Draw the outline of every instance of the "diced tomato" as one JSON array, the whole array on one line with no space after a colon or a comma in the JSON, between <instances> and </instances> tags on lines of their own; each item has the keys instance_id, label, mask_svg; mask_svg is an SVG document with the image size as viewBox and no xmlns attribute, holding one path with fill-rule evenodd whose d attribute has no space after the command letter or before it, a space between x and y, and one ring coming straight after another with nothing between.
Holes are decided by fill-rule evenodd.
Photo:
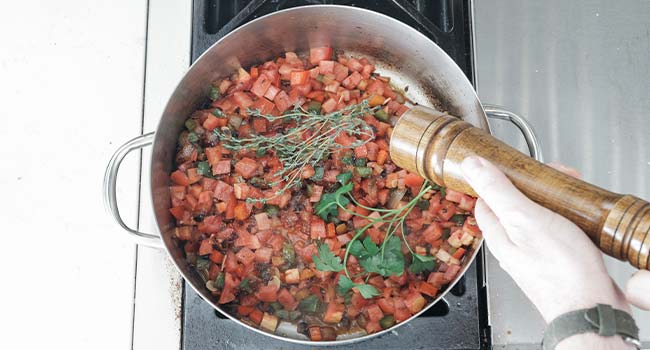
<instances>
[{"instance_id":1,"label":"diced tomato","mask_svg":"<svg viewBox=\"0 0 650 350\"><path fill-rule=\"evenodd\" d=\"M285 271L285 283L290 284L298 284L300 281L300 274L299 269L295 268L293 269L289 269Z\"/></svg>"},{"instance_id":2,"label":"diced tomato","mask_svg":"<svg viewBox=\"0 0 650 350\"><path fill-rule=\"evenodd\" d=\"M379 306L375 304L374 304L367 306L367 311L370 321L377 321L381 320L384 316L384 314Z\"/></svg>"},{"instance_id":3,"label":"diced tomato","mask_svg":"<svg viewBox=\"0 0 650 350\"><path fill-rule=\"evenodd\" d=\"M245 157L238 161L235 165L235 171L240 174L245 178L248 179L254 176L258 168L258 163L254 160L250 158Z\"/></svg>"},{"instance_id":4,"label":"diced tomato","mask_svg":"<svg viewBox=\"0 0 650 350\"><path fill-rule=\"evenodd\" d=\"M383 189L379 191L378 192L378 199L380 204L385 205L387 202L390 194L390 190L388 189Z\"/></svg>"},{"instance_id":5,"label":"diced tomato","mask_svg":"<svg viewBox=\"0 0 650 350\"><path fill-rule=\"evenodd\" d=\"M422 295L418 292L414 291L405 296L404 302L411 313L416 313L420 311L426 305L426 301Z\"/></svg>"},{"instance_id":6,"label":"diced tomato","mask_svg":"<svg viewBox=\"0 0 650 350\"><path fill-rule=\"evenodd\" d=\"M324 60L328 60L331 58L332 52L332 48L330 47L313 47L315 48L310 48L310 57L309 59L311 64L315 64L313 65L319 64L320 61Z\"/></svg>"},{"instance_id":7,"label":"diced tomato","mask_svg":"<svg viewBox=\"0 0 650 350\"><path fill-rule=\"evenodd\" d=\"M257 96L261 98L265 95L267 91L270 87L272 83L271 79L269 79L269 77L265 75L262 75L257 78L250 91Z\"/></svg>"},{"instance_id":8,"label":"diced tomato","mask_svg":"<svg viewBox=\"0 0 650 350\"><path fill-rule=\"evenodd\" d=\"M438 288L428 283L423 281L419 281L416 285L417 290L421 293L427 295L431 297L435 297L436 296L438 292Z\"/></svg>"},{"instance_id":9,"label":"diced tomato","mask_svg":"<svg viewBox=\"0 0 650 350\"><path fill-rule=\"evenodd\" d=\"M465 253L466 251L467 250L461 247L462 248L457 248L456 252L452 255L455 259L459 259L460 260Z\"/></svg>"},{"instance_id":10,"label":"diced tomato","mask_svg":"<svg viewBox=\"0 0 650 350\"><path fill-rule=\"evenodd\" d=\"M245 247L243 248L237 252L236 257L238 261L246 266L252 264L255 259L256 256L254 252L253 252L249 249Z\"/></svg>"},{"instance_id":11,"label":"diced tomato","mask_svg":"<svg viewBox=\"0 0 650 350\"><path fill-rule=\"evenodd\" d=\"M310 340L315 341L322 341L323 339L322 335L321 328L320 326L310 326L308 329L309 336Z\"/></svg>"},{"instance_id":12,"label":"diced tomato","mask_svg":"<svg viewBox=\"0 0 650 350\"><path fill-rule=\"evenodd\" d=\"M452 202L459 203L460 203L461 200L463 196L463 193L455 191L451 189L447 188L446 191L446 195L445 199Z\"/></svg>"},{"instance_id":13,"label":"diced tomato","mask_svg":"<svg viewBox=\"0 0 650 350\"><path fill-rule=\"evenodd\" d=\"M173 207L169 209L170 213L175 217L175 219L179 220L183 219L184 213L185 215L185 211L184 207L180 206L176 206L178 207Z\"/></svg>"},{"instance_id":14,"label":"diced tomato","mask_svg":"<svg viewBox=\"0 0 650 350\"><path fill-rule=\"evenodd\" d=\"M272 102L263 97L260 97L253 102L252 109L257 110L262 114L271 114L272 112L275 108L275 104ZM266 123L266 119L259 118L255 118L258 120L262 120ZM263 130L262 132L266 131L267 130ZM255 129L255 124L254 127Z\"/></svg>"},{"instance_id":15,"label":"diced tomato","mask_svg":"<svg viewBox=\"0 0 650 350\"><path fill-rule=\"evenodd\" d=\"M213 192L209 191L203 191L199 196L197 206L198 204L199 208L206 212L209 211L212 206L213 202L212 197L213 199Z\"/></svg>"},{"instance_id":16,"label":"diced tomato","mask_svg":"<svg viewBox=\"0 0 650 350\"><path fill-rule=\"evenodd\" d=\"M217 146L218 147L209 147L205 148L205 153L208 160L208 162L212 167L216 164L221 160L222 156L221 147Z\"/></svg>"},{"instance_id":17,"label":"diced tomato","mask_svg":"<svg viewBox=\"0 0 650 350\"><path fill-rule=\"evenodd\" d=\"M383 298L378 300L377 301L377 305L380 307L384 314L393 314L395 311L393 300L388 298Z\"/></svg>"},{"instance_id":18,"label":"diced tomato","mask_svg":"<svg viewBox=\"0 0 650 350\"><path fill-rule=\"evenodd\" d=\"M240 108L244 110L249 107L253 105L253 101L251 97L246 93L242 92L235 92L232 97L235 104L239 106Z\"/></svg>"},{"instance_id":19,"label":"diced tomato","mask_svg":"<svg viewBox=\"0 0 650 350\"><path fill-rule=\"evenodd\" d=\"M334 238L336 235L336 231L334 223L329 223L326 225L327 237L332 238Z\"/></svg>"},{"instance_id":20,"label":"diced tomato","mask_svg":"<svg viewBox=\"0 0 650 350\"><path fill-rule=\"evenodd\" d=\"M481 231L477 224L476 219L472 217L468 217L465 221L463 225L463 232L469 233L471 235L475 237L480 236Z\"/></svg>"},{"instance_id":21,"label":"diced tomato","mask_svg":"<svg viewBox=\"0 0 650 350\"><path fill-rule=\"evenodd\" d=\"M329 60L323 60L318 63L319 73L324 75L327 74L334 74L334 66L336 62Z\"/></svg>"},{"instance_id":22,"label":"diced tomato","mask_svg":"<svg viewBox=\"0 0 650 350\"><path fill-rule=\"evenodd\" d=\"M241 305L237 307L237 313L241 316L247 316L253 312L257 308L250 306L245 306Z\"/></svg>"},{"instance_id":23,"label":"diced tomato","mask_svg":"<svg viewBox=\"0 0 650 350\"><path fill-rule=\"evenodd\" d=\"M378 321L369 321L364 328L368 334L370 334L378 332L382 330L383 329Z\"/></svg>"},{"instance_id":24,"label":"diced tomato","mask_svg":"<svg viewBox=\"0 0 650 350\"><path fill-rule=\"evenodd\" d=\"M261 286L258 291L255 295L258 299L264 302L273 302L277 301L279 287L276 285L272 284L264 286Z\"/></svg>"},{"instance_id":25,"label":"diced tomato","mask_svg":"<svg viewBox=\"0 0 650 350\"><path fill-rule=\"evenodd\" d=\"M368 64L363 67L361 74L362 75L364 79L369 79L371 74L374 70L376 68L372 65Z\"/></svg>"},{"instance_id":26,"label":"diced tomato","mask_svg":"<svg viewBox=\"0 0 650 350\"><path fill-rule=\"evenodd\" d=\"M437 214L439 218L440 218L444 221L448 221L456 212L456 207L453 203L446 200L442 200L442 206L439 210Z\"/></svg>"},{"instance_id":27,"label":"diced tomato","mask_svg":"<svg viewBox=\"0 0 650 350\"><path fill-rule=\"evenodd\" d=\"M369 106L373 107L382 105L384 103L385 99L384 97L379 94L373 94L368 101Z\"/></svg>"},{"instance_id":28,"label":"diced tomato","mask_svg":"<svg viewBox=\"0 0 650 350\"><path fill-rule=\"evenodd\" d=\"M415 174L410 173L409 172L404 179L405 183L406 186L413 187L421 187L425 179Z\"/></svg>"},{"instance_id":29,"label":"diced tomato","mask_svg":"<svg viewBox=\"0 0 650 350\"><path fill-rule=\"evenodd\" d=\"M334 111L336 109L337 105L337 101L332 98L330 98L321 105L321 109L326 113L330 113Z\"/></svg>"},{"instance_id":30,"label":"diced tomato","mask_svg":"<svg viewBox=\"0 0 650 350\"><path fill-rule=\"evenodd\" d=\"M293 86L298 85L302 85L307 83L310 77L309 75L309 71L292 71L290 74L290 84Z\"/></svg>"},{"instance_id":31,"label":"diced tomato","mask_svg":"<svg viewBox=\"0 0 650 350\"><path fill-rule=\"evenodd\" d=\"M214 175L218 175L229 174L231 170L231 162L228 158L227 160L223 160L219 161L214 165L212 167L212 171Z\"/></svg>"},{"instance_id":32,"label":"diced tomato","mask_svg":"<svg viewBox=\"0 0 650 350\"><path fill-rule=\"evenodd\" d=\"M258 325L260 324L263 318L263 312L256 308L248 315L251 321Z\"/></svg>"},{"instance_id":33,"label":"diced tomato","mask_svg":"<svg viewBox=\"0 0 650 350\"><path fill-rule=\"evenodd\" d=\"M190 181L186 174L183 171L177 170L173 172L172 172L170 176L172 181L177 185L186 186L190 185Z\"/></svg>"},{"instance_id":34,"label":"diced tomato","mask_svg":"<svg viewBox=\"0 0 650 350\"><path fill-rule=\"evenodd\" d=\"M259 230L267 230L271 229L271 221L266 213L263 212L255 215L255 219Z\"/></svg>"},{"instance_id":35,"label":"diced tomato","mask_svg":"<svg viewBox=\"0 0 650 350\"><path fill-rule=\"evenodd\" d=\"M217 264L218 264L222 263L224 256L221 252L217 250L213 250L209 257L210 260Z\"/></svg>"},{"instance_id":36,"label":"diced tomato","mask_svg":"<svg viewBox=\"0 0 650 350\"><path fill-rule=\"evenodd\" d=\"M347 65L349 69L355 72L360 72L363 68L363 64L360 63L359 60L358 60L354 58L350 58L347 62Z\"/></svg>"},{"instance_id":37,"label":"diced tomato","mask_svg":"<svg viewBox=\"0 0 650 350\"><path fill-rule=\"evenodd\" d=\"M340 322L346 309L344 304L334 302L330 302L327 307L323 317L323 321L327 323L336 324Z\"/></svg>"},{"instance_id":38,"label":"diced tomato","mask_svg":"<svg viewBox=\"0 0 650 350\"><path fill-rule=\"evenodd\" d=\"M397 322L401 322L406 320L412 316L412 314L409 310L409 309L404 306L404 302L402 300L401 303L402 307L397 307L397 304L396 306L394 315L395 319Z\"/></svg>"},{"instance_id":39,"label":"diced tomato","mask_svg":"<svg viewBox=\"0 0 650 350\"><path fill-rule=\"evenodd\" d=\"M435 222L432 222L422 233L422 235L425 241L430 244L433 244L434 242L442 237L442 228L439 223Z\"/></svg>"},{"instance_id":40,"label":"diced tomato","mask_svg":"<svg viewBox=\"0 0 650 350\"><path fill-rule=\"evenodd\" d=\"M223 228L223 222L220 217L211 215L212 216L207 216L198 224L198 228L199 232L206 233L215 233Z\"/></svg>"},{"instance_id":41,"label":"diced tomato","mask_svg":"<svg viewBox=\"0 0 650 350\"><path fill-rule=\"evenodd\" d=\"M313 217L311 221L311 227L310 231L311 237L312 239L325 238L327 237L325 224L323 220L319 218L315 217Z\"/></svg>"},{"instance_id":42,"label":"diced tomato","mask_svg":"<svg viewBox=\"0 0 650 350\"><path fill-rule=\"evenodd\" d=\"M449 265L449 266L446 272L445 270L444 277L444 279L449 282L453 280L455 278L459 271L461 267L460 265Z\"/></svg>"},{"instance_id":43,"label":"diced tomato","mask_svg":"<svg viewBox=\"0 0 650 350\"><path fill-rule=\"evenodd\" d=\"M202 126L208 131L211 131L216 128L221 126L225 126L227 123L227 119L225 118L218 118L215 116L210 114L205 121L204 121Z\"/></svg>"},{"instance_id":44,"label":"diced tomato","mask_svg":"<svg viewBox=\"0 0 650 350\"><path fill-rule=\"evenodd\" d=\"M267 243L271 248L272 246L273 251L276 252L281 250L284 242L284 238L280 235L276 234L274 234L268 239Z\"/></svg>"},{"instance_id":45,"label":"diced tomato","mask_svg":"<svg viewBox=\"0 0 650 350\"><path fill-rule=\"evenodd\" d=\"M280 91L281 90L277 87L273 85L270 85L263 96L269 100L273 101L274 99Z\"/></svg>"},{"instance_id":46,"label":"diced tomato","mask_svg":"<svg viewBox=\"0 0 650 350\"><path fill-rule=\"evenodd\" d=\"M428 277L427 282L435 287L439 288L446 283L444 275L446 275L442 272L431 272Z\"/></svg>"},{"instance_id":47,"label":"diced tomato","mask_svg":"<svg viewBox=\"0 0 650 350\"><path fill-rule=\"evenodd\" d=\"M229 200L231 196L234 192L233 186L232 186L228 184L223 181L219 180L217 183L214 193L214 197L219 200L221 201L225 201Z\"/></svg>"},{"instance_id":48,"label":"diced tomato","mask_svg":"<svg viewBox=\"0 0 650 350\"><path fill-rule=\"evenodd\" d=\"M207 255L212 253L213 249L212 245L208 239L205 239L201 241L201 243L198 252L199 255Z\"/></svg>"},{"instance_id":49,"label":"diced tomato","mask_svg":"<svg viewBox=\"0 0 650 350\"><path fill-rule=\"evenodd\" d=\"M280 304L282 304L285 309L291 311L295 310L298 305L298 302L294 296L285 288L284 288L279 291L277 299Z\"/></svg>"},{"instance_id":50,"label":"diced tomato","mask_svg":"<svg viewBox=\"0 0 650 350\"><path fill-rule=\"evenodd\" d=\"M237 247L246 247L250 249L258 249L262 246L256 236L252 235L246 231L242 230L241 229L238 233L238 238L234 241L234 245Z\"/></svg>"},{"instance_id":51,"label":"diced tomato","mask_svg":"<svg viewBox=\"0 0 650 350\"><path fill-rule=\"evenodd\" d=\"M315 203L319 201L320 201L323 191L323 186L315 185L313 185L312 188L312 194L310 197L310 202Z\"/></svg>"},{"instance_id":52,"label":"diced tomato","mask_svg":"<svg viewBox=\"0 0 650 350\"><path fill-rule=\"evenodd\" d=\"M291 107L291 103L290 102L289 97L286 92L282 91L280 91L274 98L273 100L275 104L275 105L279 112L283 112L290 108Z\"/></svg>"},{"instance_id":53,"label":"diced tomato","mask_svg":"<svg viewBox=\"0 0 650 350\"><path fill-rule=\"evenodd\" d=\"M367 148L365 144L359 146L354 148L355 156L358 158L367 158L368 153Z\"/></svg>"}]
</instances>

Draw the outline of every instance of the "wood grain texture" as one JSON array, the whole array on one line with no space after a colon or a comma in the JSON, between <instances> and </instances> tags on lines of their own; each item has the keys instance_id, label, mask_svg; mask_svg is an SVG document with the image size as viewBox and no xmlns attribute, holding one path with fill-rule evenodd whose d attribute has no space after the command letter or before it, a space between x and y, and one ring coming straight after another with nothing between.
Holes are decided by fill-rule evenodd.
<instances>
[{"instance_id":1,"label":"wood grain texture","mask_svg":"<svg viewBox=\"0 0 650 350\"><path fill-rule=\"evenodd\" d=\"M425 107L417 106L405 113L394 128L391 138L391 158L398 166L407 169L446 187L475 196L477 195L464 180L460 170L461 161L471 155L480 156L490 161L503 171L516 187L535 202L567 218L584 230L603 252L619 259L628 261L637 268L649 269L650 241L650 203L633 196L616 194L560 172L527 156L495 138L483 130L459 119Z\"/></svg>"}]
</instances>

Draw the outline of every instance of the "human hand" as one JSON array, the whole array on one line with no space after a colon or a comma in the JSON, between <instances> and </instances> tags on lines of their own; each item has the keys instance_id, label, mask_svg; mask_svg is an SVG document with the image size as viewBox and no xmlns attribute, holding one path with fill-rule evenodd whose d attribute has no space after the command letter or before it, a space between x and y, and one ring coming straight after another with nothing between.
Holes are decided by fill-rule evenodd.
<instances>
[{"instance_id":1,"label":"human hand","mask_svg":"<svg viewBox=\"0 0 650 350\"><path fill-rule=\"evenodd\" d=\"M644 270L640 270L633 275L627 283L625 293L628 301L632 304L644 310L650 311L650 271Z\"/></svg>"},{"instance_id":2,"label":"human hand","mask_svg":"<svg viewBox=\"0 0 650 350\"><path fill-rule=\"evenodd\" d=\"M476 205L475 216L483 232L487 245L502 267L510 275L538 309L547 323L562 314L574 310L594 307L597 303L608 304L618 309L630 310L625 298L608 275L601 253L582 230L565 218L533 202L515 188L502 172L486 160L478 157L468 157L461 166L465 179L480 197Z\"/></svg>"}]
</instances>

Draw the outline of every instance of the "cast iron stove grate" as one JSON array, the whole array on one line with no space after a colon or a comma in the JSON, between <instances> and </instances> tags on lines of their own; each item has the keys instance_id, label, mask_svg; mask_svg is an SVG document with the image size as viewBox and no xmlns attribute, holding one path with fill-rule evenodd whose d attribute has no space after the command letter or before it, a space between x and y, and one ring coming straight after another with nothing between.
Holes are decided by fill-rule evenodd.
<instances>
[{"instance_id":1,"label":"cast iron stove grate","mask_svg":"<svg viewBox=\"0 0 650 350\"><path fill-rule=\"evenodd\" d=\"M192 57L193 62L215 42L229 32L253 19L279 10L297 6L317 4L336 4L360 7L386 14L411 26L424 34L439 45L454 59L471 81L474 81L470 0L359 0L355 1L321 0L193 0ZM383 349L387 350L408 349L455 349L480 350L490 348L489 332L483 270L483 252L480 251L475 263L471 265L464 277L444 299L431 308L426 313L388 334L349 346L331 347L327 349ZM186 284L183 301L182 346L183 350L232 349L242 350L255 349L311 349L307 347L277 340L253 332L238 325L216 311Z\"/></svg>"}]
</instances>

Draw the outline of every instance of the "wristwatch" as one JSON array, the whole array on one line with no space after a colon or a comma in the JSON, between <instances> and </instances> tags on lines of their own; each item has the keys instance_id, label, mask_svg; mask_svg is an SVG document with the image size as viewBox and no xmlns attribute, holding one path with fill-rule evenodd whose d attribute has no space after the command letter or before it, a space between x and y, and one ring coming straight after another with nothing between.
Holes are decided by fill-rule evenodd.
<instances>
[{"instance_id":1,"label":"wristwatch","mask_svg":"<svg viewBox=\"0 0 650 350\"><path fill-rule=\"evenodd\" d=\"M621 336L623 340L639 349L641 348L641 344L639 340L639 330L634 320L630 314L625 311L613 308L612 306L598 303L596 307L569 312L559 316L550 323L545 331L542 345L544 350L553 350L559 342L573 335L587 333L595 333L604 337Z\"/></svg>"}]
</instances>

